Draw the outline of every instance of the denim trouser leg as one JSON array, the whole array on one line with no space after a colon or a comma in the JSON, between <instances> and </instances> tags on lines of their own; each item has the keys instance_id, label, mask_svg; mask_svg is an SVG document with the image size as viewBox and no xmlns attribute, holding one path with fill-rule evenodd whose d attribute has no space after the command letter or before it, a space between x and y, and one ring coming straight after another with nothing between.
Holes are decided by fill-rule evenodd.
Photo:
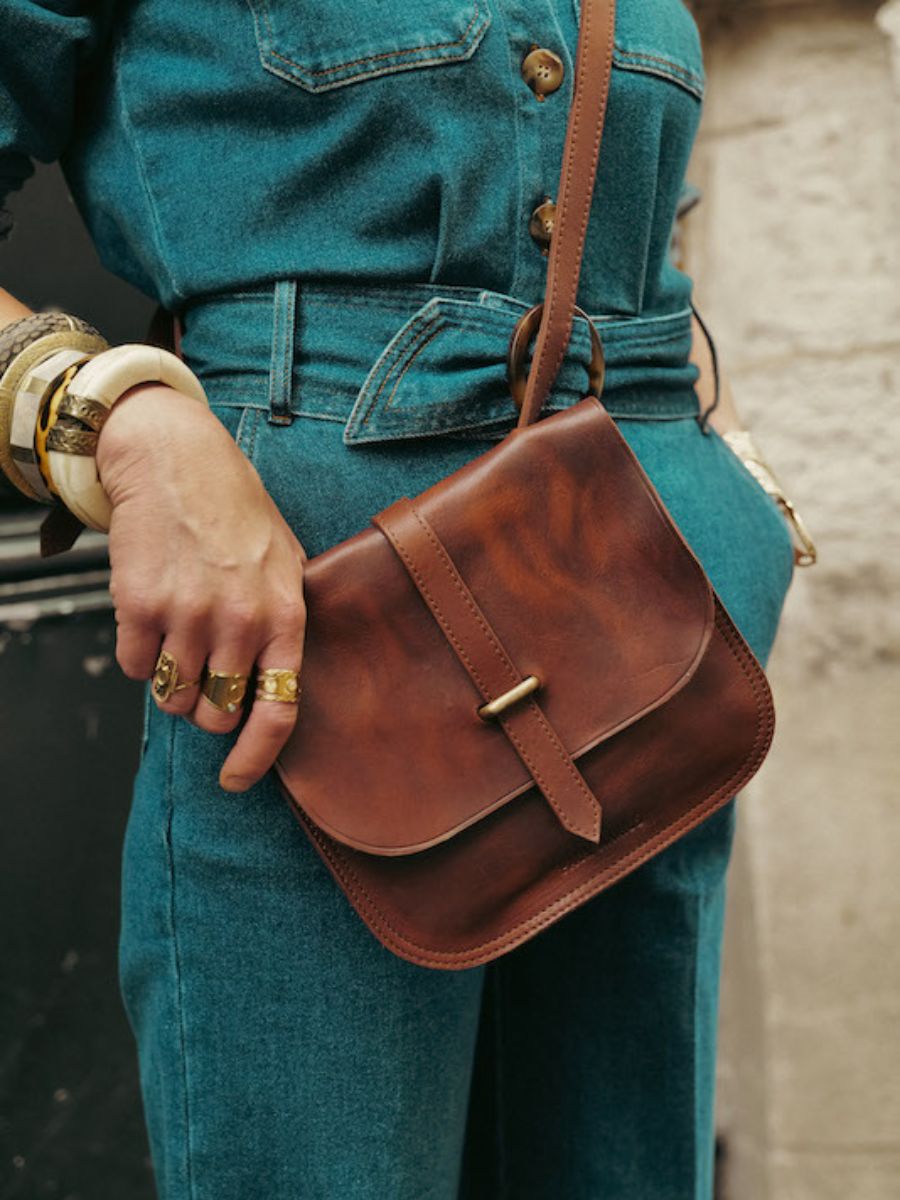
<instances>
[{"instance_id":1,"label":"denim trouser leg","mask_svg":"<svg viewBox=\"0 0 900 1200\"><path fill-rule=\"evenodd\" d=\"M733 803L705 824L691 851L706 862L688 878L662 856L561 922L556 928L489 967L472 1101L464 1200L712 1200L715 1041L725 870L733 825Z\"/></svg>"},{"instance_id":2,"label":"denim trouser leg","mask_svg":"<svg viewBox=\"0 0 900 1200\"><path fill-rule=\"evenodd\" d=\"M421 969L398 959L376 942L351 909L302 833L275 785L269 780L242 796L229 796L210 785L223 752L217 738L153 711L126 842L122 986L138 1040L145 1105L161 1200L446 1199L456 1195L482 983L481 971L446 973Z\"/></svg>"}]
</instances>

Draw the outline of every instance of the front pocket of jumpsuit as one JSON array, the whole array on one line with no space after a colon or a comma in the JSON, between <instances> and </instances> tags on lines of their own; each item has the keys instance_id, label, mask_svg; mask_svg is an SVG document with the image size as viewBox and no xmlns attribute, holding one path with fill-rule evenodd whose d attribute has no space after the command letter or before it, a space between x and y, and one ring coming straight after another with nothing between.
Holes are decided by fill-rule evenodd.
<instances>
[{"instance_id":1,"label":"front pocket of jumpsuit","mask_svg":"<svg viewBox=\"0 0 900 1200\"><path fill-rule=\"evenodd\" d=\"M463 61L474 53L492 19L486 0L403 0L398 4L379 0L247 0L253 14L261 62L267 70L314 93L369 79L402 71Z\"/></svg>"}]
</instances>

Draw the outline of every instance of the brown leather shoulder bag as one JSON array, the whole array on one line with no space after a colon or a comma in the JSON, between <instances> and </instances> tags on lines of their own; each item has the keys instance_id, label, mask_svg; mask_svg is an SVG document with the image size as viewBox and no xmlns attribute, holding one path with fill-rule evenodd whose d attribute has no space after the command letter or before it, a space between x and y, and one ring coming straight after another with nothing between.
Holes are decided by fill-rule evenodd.
<instances>
[{"instance_id":1,"label":"brown leather shoulder bag","mask_svg":"<svg viewBox=\"0 0 900 1200\"><path fill-rule=\"evenodd\" d=\"M495 447L417 497L398 501L372 519L372 526L308 562L305 579L308 620L299 723L275 768L300 823L361 917L390 950L421 965L452 969L484 964L530 938L658 853L726 803L757 771L771 743L775 713L764 673L597 394L537 421L568 345L610 77L614 24L613 0L582 0L574 100L569 118L544 303L522 319L511 350L517 357L540 316L532 367L522 387L519 425ZM602 355L595 329L594 390L600 392Z\"/></svg>"},{"instance_id":2,"label":"brown leather shoulder bag","mask_svg":"<svg viewBox=\"0 0 900 1200\"><path fill-rule=\"evenodd\" d=\"M402 498L372 518L371 527L307 562L305 585L308 615L300 719L275 768L293 811L363 920L394 953L429 967L477 966L519 945L657 854L726 803L760 767L772 739L775 713L766 676L601 400L601 353L595 329L594 394L561 412L536 421L568 347L611 70L614 20L613 0L582 0L575 89L566 138L544 304L523 317L510 348L514 359L541 318L517 427L488 452L413 499Z\"/></svg>"}]
</instances>

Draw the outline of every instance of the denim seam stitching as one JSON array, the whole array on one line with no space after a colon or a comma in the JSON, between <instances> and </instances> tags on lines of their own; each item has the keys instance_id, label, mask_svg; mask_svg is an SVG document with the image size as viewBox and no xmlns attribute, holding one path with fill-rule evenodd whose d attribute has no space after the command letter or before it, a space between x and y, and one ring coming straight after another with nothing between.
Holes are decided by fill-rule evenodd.
<instances>
[{"instance_id":1,"label":"denim seam stitching","mask_svg":"<svg viewBox=\"0 0 900 1200\"><path fill-rule=\"evenodd\" d=\"M615 49L614 54L619 57L652 64L667 68L687 81L700 87L705 81L703 76L673 59L656 53L637 49L628 49L618 45Z\"/></svg>"},{"instance_id":2,"label":"denim seam stitching","mask_svg":"<svg viewBox=\"0 0 900 1200\"><path fill-rule=\"evenodd\" d=\"M702 102L705 90L691 80L681 76L663 66L638 60L629 61L623 58L618 58L614 60L616 66L621 70L639 74L652 75L672 83L680 87L696 100Z\"/></svg>"},{"instance_id":3,"label":"denim seam stitching","mask_svg":"<svg viewBox=\"0 0 900 1200\"><path fill-rule=\"evenodd\" d=\"M241 447L247 459L252 463L254 462L256 447L257 436L261 421L260 410L253 410L253 415L249 422L249 434L246 445Z\"/></svg>"},{"instance_id":4,"label":"denim seam stitching","mask_svg":"<svg viewBox=\"0 0 900 1200\"><path fill-rule=\"evenodd\" d=\"M306 294L303 301L306 307L315 306L323 308L343 310L350 306L365 308L371 308L371 301L367 298L355 300L351 299L344 301L320 299ZM411 305L399 302L392 304L379 300L379 308L385 311L408 313Z\"/></svg>"},{"instance_id":5,"label":"denim seam stitching","mask_svg":"<svg viewBox=\"0 0 900 1200\"><path fill-rule=\"evenodd\" d=\"M124 60L124 39L120 39L116 47L113 60L113 69L115 81L118 85L119 109L123 127L134 157L148 212L157 261L152 265L166 275L173 297L184 301L185 293L178 285L170 269L171 256L164 253L162 227L154 198L151 189L144 156L132 122L125 96L125 87L123 66Z\"/></svg>"},{"instance_id":6,"label":"denim seam stitching","mask_svg":"<svg viewBox=\"0 0 900 1200\"><path fill-rule=\"evenodd\" d=\"M189 1197L193 1200L196 1194L194 1188L189 1077L185 1015L183 971L177 938L175 885L176 871L172 832L174 817L174 761L178 718L170 716L169 750L166 774L166 785L167 817L165 831L165 839L169 872L169 928L172 941L173 969L175 984L178 1035L181 1053L181 1072L183 1091L183 1108L185 1124L184 1141L186 1175Z\"/></svg>"},{"instance_id":7,"label":"denim seam stitching","mask_svg":"<svg viewBox=\"0 0 900 1200\"><path fill-rule=\"evenodd\" d=\"M426 317L418 316L412 319L409 327L405 332L401 330L397 337L397 343L392 347L386 348L379 372L382 377L373 397L366 407L357 424L363 426L367 424L378 402L380 395L393 373L402 363L404 355L419 337L425 337L439 316L434 310ZM368 383L364 383L360 396L364 395L368 389Z\"/></svg>"},{"instance_id":8,"label":"denim seam stitching","mask_svg":"<svg viewBox=\"0 0 900 1200\"><path fill-rule=\"evenodd\" d=\"M241 449L244 436L244 430L245 426L249 421L251 412L261 411L256 407L252 408L249 406L245 406L241 413L234 437L235 443Z\"/></svg>"},{"instance_id":9,"label":"denim seam stitching","mask_svg":"<svg viewBox=\"0 0 900 1200\"><path fill-rule=\"evenodd\" d=\"M392 406L398 390L405 375L417 359L438 335L442 332L444 325L440 324L427 335L422 338L417 346L408 356L385 402L383 410L385 414Z\"/></svg>"},{"instance_id":10,"label":"denim seam stitching","mask_svg":"<svg viewBox=\"0 0 900 1200\"><path fill-rule=\"evenodd\" d=\"M703 920L702 907L702 897L697 893L694 898L696 905L697 934L693 940L692 971L692 1028L694 1032L693 1041L692 1102L691 1110L693 1125L693 1136L692 1141L694 1152L691 1156L692 1189L690 1194L697 1195L698 1139L700 1123L698 1118L699 1092L698 1084L699 1068L699 1046L700 1040L697 1035L698 1024L699 970L699 957L698 944L700 937L700 927Z\"/></svg>"},{"instance_id":11,"label":"denim seam stitching","mask_svg":"<svg viewBox=\"0 0 900 1200\"><path fill-rule=\"evenodd\" d=\"M448 47L464 46L479 16L479 9L477 0L474 5L473 14L468 24L460 36L455 40L431 43L419 46L381 52L342 62L328 67L313 69L294 60L274 49L274 32L270 18L267 0L263 0L262 9L267 31L268 53L280 60L297 69L298 73L314 78L318 76L334 74L365 63L372 63L385 58L396 58L402 55L415 56L429 50L438 50ZM437 62L452 56L442 55L428 61ZM367 74L357 72L358 77L365 78ZM416 59L417 65L428 65Z\"/></svg>"},{"instance_id":12,"label":"denim seam stitching","mask_svg":"<svg viewBox=\"0 0 900 1200\"><path fill-rule=\"evenodd\" d=\"M522 120L520 103L513 104L512 122L514 149L516 199L514 213L524 212L524 190L522 166L524 159L522 151ZM511 78L520 77L519 64L515 57L515 40L511 35L507 16L502 5L496 5L496 12L503 27L504 36L508 49ZM512 259L511 268L511 291L515 293L520 289L519 279L522 272L522 237L512 238L510 247Z\"/></svg>"}]
</instances>

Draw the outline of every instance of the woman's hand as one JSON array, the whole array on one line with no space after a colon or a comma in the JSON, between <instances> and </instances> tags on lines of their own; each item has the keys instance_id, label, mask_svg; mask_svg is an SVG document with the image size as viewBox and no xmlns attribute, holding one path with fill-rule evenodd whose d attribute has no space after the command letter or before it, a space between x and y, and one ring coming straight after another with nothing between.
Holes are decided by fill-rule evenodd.
<instances>
[{"instance_id":1,"label":"woman's hand","mask_svg":"<svg viewBox=\"0 0 900 1200\"><path fill-rule=\"evenodd\" d=\"M305 622L302 581L305 553L265 490L258 475L221 423L200 403L160 384L142 384L126 393L113 408L99 440L96 466L114 508L109 537L111 588L118 626L117 659L126 676L148 680L162 648L174 654L182 680L197 680L204 668L248 675L254 666L300 670ZM295 724L297 705L257 700L220 773L220 785L228 791L243 791L268 771ZM212 705L196 685L173 694L161 707L211 732L225 733L236 727L242 713L226 714Z\"/></svg>"}]
</instances>

